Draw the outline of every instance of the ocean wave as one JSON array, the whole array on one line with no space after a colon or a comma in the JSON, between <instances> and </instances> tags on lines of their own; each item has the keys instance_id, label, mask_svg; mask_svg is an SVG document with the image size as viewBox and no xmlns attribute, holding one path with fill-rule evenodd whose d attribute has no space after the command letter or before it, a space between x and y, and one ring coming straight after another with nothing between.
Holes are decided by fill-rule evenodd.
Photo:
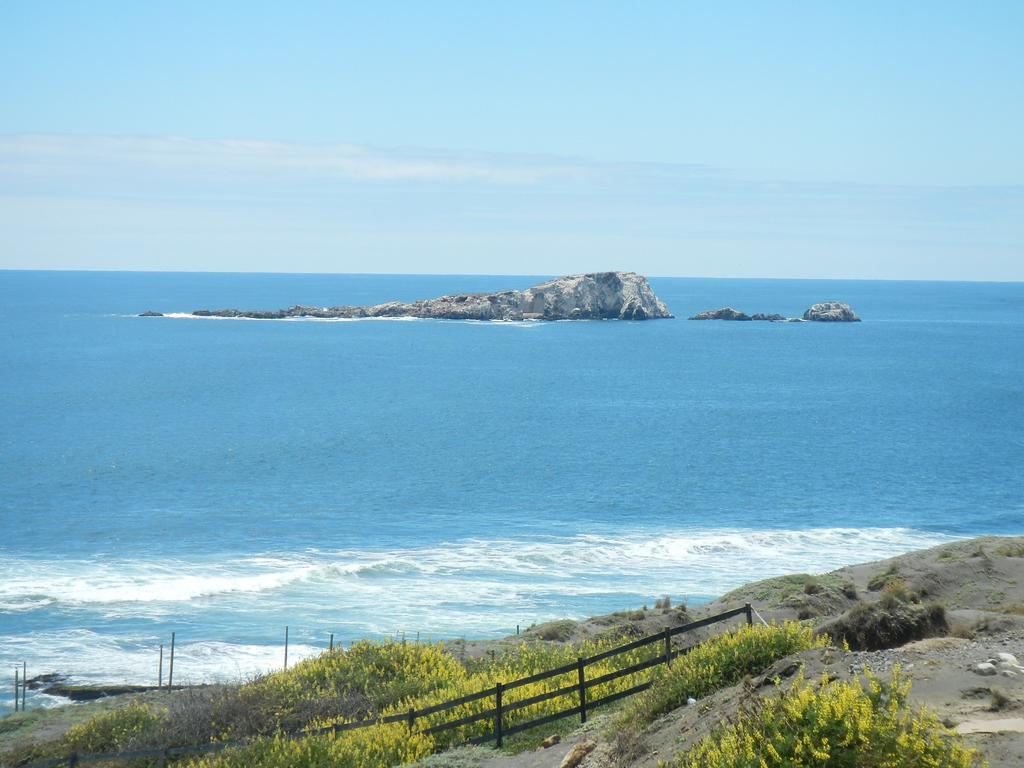
<instances>
[{"instance_id":1,"label":"ocean wave","mask_svg":"<svg viewBox=\"0 0 1024 768\"><path fill-rule=\"evenodd\" d=\"M49 633L34 633L29 636L0 636L0 663L8 662L12 666L23 659L27 660L29 679L42 674L60 674L72 683L156 685L159 679L160 645L164 641L163 678L165 683L169 664L169 650L166 644L167 638L148 636L115 637L90 630L80 629ZM174 683L232 682L283 668L283 644L257 644L214 641L190 641L179 636L180 641L175 647ZM288 648L289 666L321 653L325 647L294 641ZM64 699L49 698L38 703L67 703ZM34 696L42 695L37 691L29 691Z\"/></svg>"},{"instance_id":2,"label":"ocean wave","mask_svg":"<svg viewBox=\"0 0 1024 768\"><path fill-rule=\"evenodd\" d=\"M523 540L464 540L427 547L375 552L314 550L212 560L24 561L0 557L0 610L13 618L40 613L15 634L0 638L0 665L27 659L32 670L70 674L75 680L97 682L151 682L155 678L159 646L177 628L176 679L183 681L233 680L279 667L283 660L283 627L288 623L293 629L289 659L296 660L317 652L333 631L340 642L365 637L421 636L425 639L503 636L522 626L561 617L576 618L638 607L665 593L690 604L704 601L750 581L793 572L824 572L851 563L879 559L953 540L951 536L903 528L821 528L806 530L695 529Z\"/></svg>"},{"instance_id":3,"label":"ocean wave","mask_svg":"<svg viewBox=\"0 0 1024 768\"><path fill-rule=\"evenodd\" d=\"M615 536L585 535L540 541L504 540L465 540L416 549L385 551L313 551L293 554L229 559L225 561L148 560L33 560L30 564L11 558L0 558L0 611L40 610L59 605L171 604L229 596L251 596L333 584L342 585L350 598L378 594L401 585L403 591L429 603L445 599L457 585L457 593L485 602L533 592L558 591L567 594L634 593L637 579L644 578L697 595L714 596L749 580L791 572L822 572L850 563L882 558L952 540L951 536L903 528L823 528L804 530L758 530L726 529L673 531Z\"/></svg>"}]
</instances>

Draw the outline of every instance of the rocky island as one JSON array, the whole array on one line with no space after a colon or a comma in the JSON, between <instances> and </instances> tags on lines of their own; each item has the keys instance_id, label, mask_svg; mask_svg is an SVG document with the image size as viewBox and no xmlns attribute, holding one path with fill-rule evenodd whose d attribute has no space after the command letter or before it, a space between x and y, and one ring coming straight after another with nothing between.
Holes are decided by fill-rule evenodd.
<instances>
[{"instance_id":1,"label":"rocky island","mask_svg":"<svg viewBox=\"0 0 1024 768\"><path fill-rule=\"evenodd\" d=\"M342 306L325 308L297 305L284 310L252 311L234 309L196 310L190 314L195 317L267 319L310 318L335 319L392 318L408 317L432 319L498 321L543 320L588 320L605 319L638 320L669 318L673 317L663 302L657 298L644 276L631 272L602 272L568 276L548 281L522 291L511 290L491 293L449 295L410 303L392 302L371 306ZM139 316L161 316L155 312L144 312Z\"/></svg>"},{"instance_id":2,"label":"rocky island","mask_svg":"<svg viewBox=\"0 0 1024 768\"><path fill-rule=\"evenodd\" d=\"M716 310L709 310L690 317L690 320L766 321L773 322L803 322L807 321L822 322L861 322L859 318L849 305L839 302L825 302L814 304L804 312L802 318L787 317L775 313L771 314L759 313L752 315L727 307Z\"/></svg>"}]
</instances>

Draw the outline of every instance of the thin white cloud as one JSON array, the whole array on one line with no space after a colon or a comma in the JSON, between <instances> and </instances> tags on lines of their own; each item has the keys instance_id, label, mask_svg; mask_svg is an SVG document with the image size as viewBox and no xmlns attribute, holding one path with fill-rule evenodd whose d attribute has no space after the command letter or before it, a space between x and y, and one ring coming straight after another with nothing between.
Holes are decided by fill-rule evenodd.
<instances>
[{"instance_id":1,"label":"thin white cloud","mask_svg":"<svg viewBox=\"0 0 1024 768\"><path fill-rule=\"evenodd\" d=\"M234 139L222 140L158 137L85 136L49 134L0 135L0 171L6 174L55 173L77 169L139 170L143 172L261 174L330 180L375 181L468 182L502 185L533 184L557 179L579 180L592 172L587 165L570 161L407 150L385 150L346 144L304 144Z\"/></svg>"}]
</instances>

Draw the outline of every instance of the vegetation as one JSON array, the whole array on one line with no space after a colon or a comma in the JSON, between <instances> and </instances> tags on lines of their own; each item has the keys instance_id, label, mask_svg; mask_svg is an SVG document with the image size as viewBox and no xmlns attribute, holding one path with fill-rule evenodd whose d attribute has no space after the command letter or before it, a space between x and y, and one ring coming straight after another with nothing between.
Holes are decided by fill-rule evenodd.
<instances>
[{"instance_id":1,"label":"vegetation","mask_svg":"<svg viewBox=\"0 0 1024 768\"><path fill-rule=\"evenodd\" d=\"M873 576L868 580L867 585L868 591L876 592L882 590L893 581L900 580L899 568L893 563L886 571L878 573Z\"/></svg>"},{"instance_id":2,"label":"vegetation","mask_svg":"<svg viewBox=\"0 0 1024 768\"><path fill-rule=\"evenodd\" d=\"M913 712L906 706L910 684L902 681L897 668L890 683L884 683L868 674L866 688L858 681L846 683L829 682L826 676L817 689L798 678L790 689L778 697L755 701L733 722L718 729L687 752L678 755L672 765L676 768L762 768L814 766L821 768L852 768L856 766L885 766L889 768L967 768L979 764L980 758L927 712Z\"/></svg>"},{"instance_id":3,"label":"vegetation","mask_svg":"<svg viewBox=\"0 0 1024 768\"><path fill-rule=\"evenodd\" d=\"M84 723L74 726L67 731L64 738L65 751L72 752L94 753L120 750L131 746L139 736L153 729L159 722L163 714L160 710L154 711L149 706L132 701L128 706L100 714Z\"/></svg>"},{"instance_id":4,"label":"vegetation","mask_svg":"<svg viewBox=\"0 0 1024 768\"><path fill-rule=\"evenodd\" d=\"M662 667L656 674L654 685L626 706L617 723L622 728L650 723L659 716L686 704L688 698L698 698L741 681L745 676L762 672L774 662L791 654L817 647L825 647L827 641L822 637L815 638L812 628L793 622L788 622L781 625L743 627L715 637L694 648L687 654L676 659L668 668Z\"/></svg>"},{"instance_id":5,"label":"vegetation","mask_svg":"<svg viewBox=\"0 0 1024 768\"><path fill-rule=\"evenodd\" d=\"M914 640L947 634L948 626L944 607L939 604L922 605L904 601L893 594L888 594L875 603L859 603L837 619L821 628L838 644L847 644L852 650L877 650L896 647Z\"/></svg>"}]
</instances>

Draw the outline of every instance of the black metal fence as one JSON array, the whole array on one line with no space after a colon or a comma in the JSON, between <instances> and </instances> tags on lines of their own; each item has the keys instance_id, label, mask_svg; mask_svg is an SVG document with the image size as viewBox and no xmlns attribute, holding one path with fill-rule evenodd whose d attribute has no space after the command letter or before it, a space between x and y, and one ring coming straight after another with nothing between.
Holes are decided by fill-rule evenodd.
<instances>
[{"instance_id":1,"label":"black metal fence","mask_svg":"<svg viewBox=\"0 0 1024 768\"><path fill-rule=\"evenodd\" d=\"M485 699L493 699L494 705L486 710L421 729L420 733L432 735L489 719L493 723L490 733L467 741L472 744L494 742L500 747L506 737L569 717L579 716L581 722L586 722L588 712L642 692L653 684L649 680L594 700L588 700L588 691L596 686L670 662L673 658L689 652L693 646L677 651L672 648L672 638L744 614L748 625L753 624L753 610L749 603L743 606L660 632L550 670L541 672L458 698L417 710L345 723L324 728L287 734L284 738L299 739L321 733L336 733L383 724L405 723L411 733L416 731L416 722L422 718ZM210 753L248 744L251 739L158 749L146 749L100 754L72 754L45 762L35 763L28 768L53 768L93 763L155 758L161 768L168 759L186 755ZM659 642L664 644L662 652L647 660L591 678L586 677L587 668L597 663ZM546 701L564 697L573 697L574 703L563 710L508 727L504 725L505 716L511 712ZM576 679L570 684L508 704L502 700L509 690L576 672Z\"/></svg>"}]
</instances>

